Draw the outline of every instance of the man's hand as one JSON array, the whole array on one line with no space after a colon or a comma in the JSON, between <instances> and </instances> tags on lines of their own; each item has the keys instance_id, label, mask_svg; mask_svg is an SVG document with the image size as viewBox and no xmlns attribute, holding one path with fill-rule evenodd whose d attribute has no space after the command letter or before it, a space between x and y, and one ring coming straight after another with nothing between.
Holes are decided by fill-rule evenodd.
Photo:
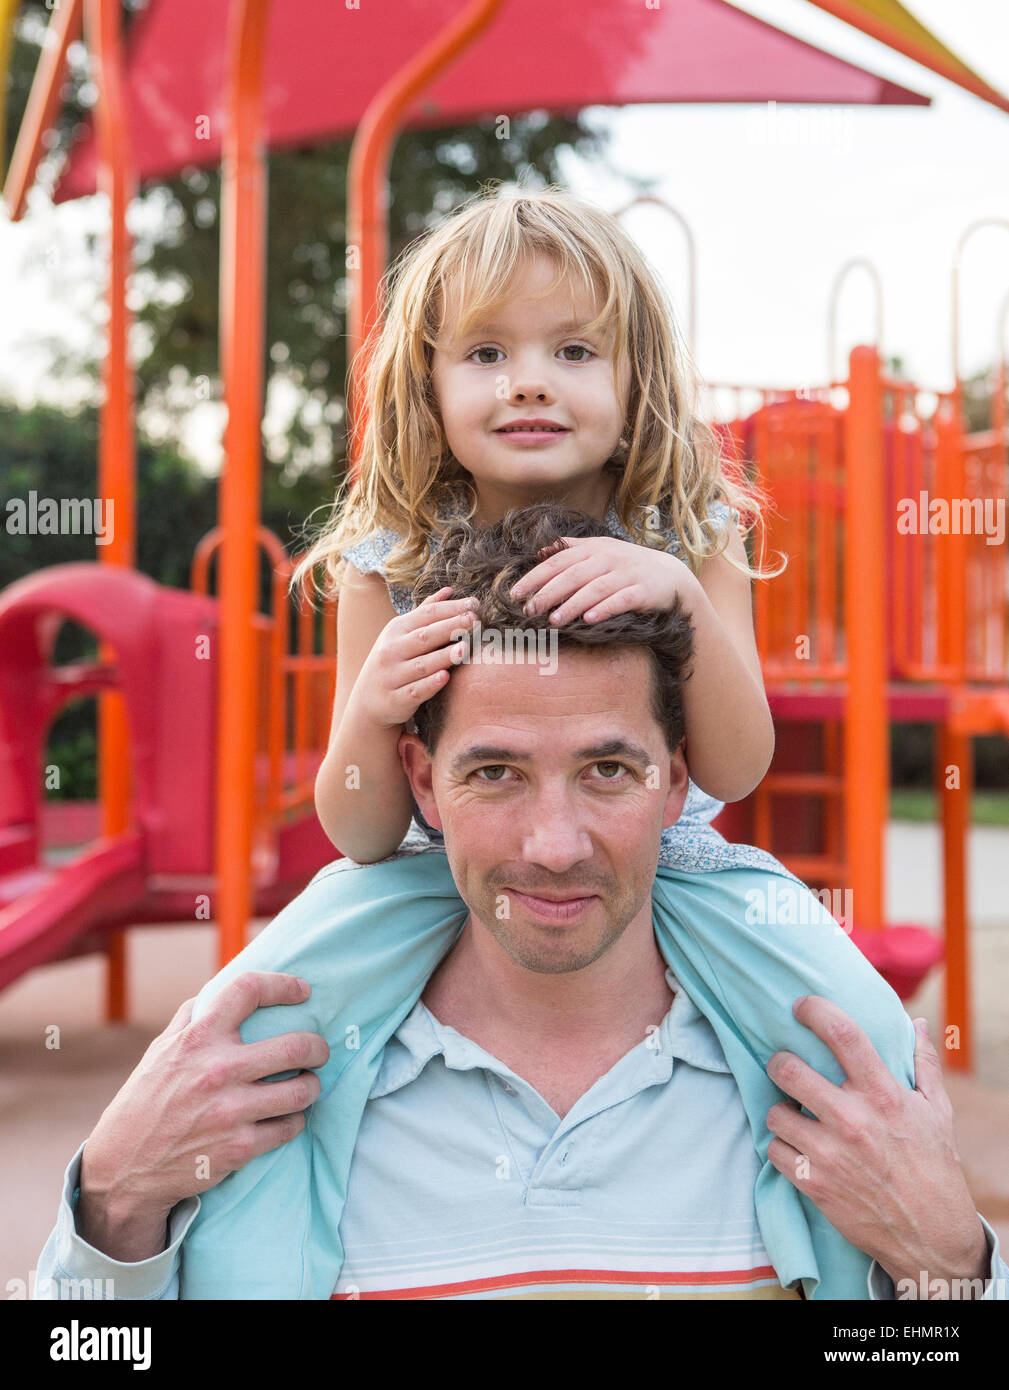
<instances>
[{"instance_id":1,"label":"man's hand","mask_svg":"<svg viewBox=\"0 0 1009 1390\"><path fill-rule=\"evenodd\" d=\"M927 1035L919 1030L914 1054L916 1090L909 1090L895 1079L864 1032L837 1004L819 996L807 996L792 1007L795 1017L828 1045L848 1078L838 1087L790 1052L777 1052L765 1068L772 1081L799 1103L779 1102L768 1111L767 1126L776 1136L768 1145L768 1160L820 1208L827 1219L851 1244L877 1260L894 1281L912 1279L917 1289L922 1271L930 1279L988 1278L987 1242L966 1183L955 1142L952 1105L943 1085L939 1058ZM801 1104L817 1118L801 1114Z\"/></svg>"},{"instance_id":2,"label":"man's hand","mask_svg":"<svg viewBox=\"0 0 1009 1390\"><path fill-rule=\"evenodd\" d=\"M153 1040L141 1061L103 1113L82 1154L76 1230L89 1244L118 1260L132 1262L149 1258L165 1249L166 1221L176 1203L211 1187L255 1157L293 1139L306 1126L303 1112L318 1096L322 1085L312 1070L329 1061L329 1046L320 1035L308 1032L289 1033L256 1043L243 1044L238 1025L259 1007L303 1003L309 994L294 975L247 971L222 988L196 1023L190 1021L195 999L184 1001L163 1033ZM294 1068L302 1069L297 1077L261 1085L259 1079Z\"/></svg>"}]
</instances>

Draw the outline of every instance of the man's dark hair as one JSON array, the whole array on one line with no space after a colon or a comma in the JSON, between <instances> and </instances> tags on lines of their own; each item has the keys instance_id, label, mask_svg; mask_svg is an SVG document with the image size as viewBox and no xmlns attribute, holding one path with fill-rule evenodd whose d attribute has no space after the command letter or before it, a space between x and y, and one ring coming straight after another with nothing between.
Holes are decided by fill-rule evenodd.
<instances>
[{"instance_id":1,"label":"man's dark hair","mask_svg":"<svg viewBox=\"0 0 1009 1390\"><path fill-rule=\"evenodd\" d=\"M475 597L480 601L474 616L485 629L557 632L557 647L643 647L648 651L652 670L652 709L672 753L679 747L684 732L682 685L690 676L687 666L693 652L693 627L677 595L672 611L627 612L588 624L580 617L558 628L549 624L549 611L529 616L522 611L526 596L514 601L508 592L516 582L548 556L568 547L561 537L610 536L608 528L593 517L551 501L509 511L500 522L482 528L468 521L451 526L412 589L415 604L448 585L454 598ZM433 754L444 724L446 685L418 707L413 718L416 730L429 754Z\"/></svg>"}]
</instances>

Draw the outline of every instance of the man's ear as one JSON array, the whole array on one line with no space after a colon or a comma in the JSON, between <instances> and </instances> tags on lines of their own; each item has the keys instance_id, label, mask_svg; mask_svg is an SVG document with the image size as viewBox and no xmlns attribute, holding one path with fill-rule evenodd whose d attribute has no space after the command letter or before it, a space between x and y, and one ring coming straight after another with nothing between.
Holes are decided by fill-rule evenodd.
<instances>
[{"instance_id":1,"label":"man's ear","mask_svg":"<svg viewBox=\"0 0 1009 1390\"><path fill-rule=\"evenodd\" d=\"M435 829L443 830L433 793L433 759L417 734L405 732L400 737L397 747L401 761L411 786L415 800L428 824Z\"/></svg>"},{"instance_id":2,"label":"man's ear","mask_svg":"<svg viewBox=\"0 0 1009 1390\"><path fill-rule=\"evenodd\" d=\"M663 812L662 827L669 828L679 819L689 790L689 775L684 750L686 740L684 736L675 752L670 754L669 765L669 788Z\"/></svg>"}]
</instances>

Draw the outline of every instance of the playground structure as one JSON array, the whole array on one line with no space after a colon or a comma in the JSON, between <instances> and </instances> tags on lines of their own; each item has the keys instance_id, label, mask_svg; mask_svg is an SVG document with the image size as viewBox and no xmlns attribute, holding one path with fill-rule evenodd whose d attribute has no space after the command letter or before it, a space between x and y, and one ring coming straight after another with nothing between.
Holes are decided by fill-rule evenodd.
<instances>
[{"instance_id":1,"label":"playground structure","mask_svg":"<svg viewBox=\"0 0 1009 1390\"><path fill-rule=\"evenodd\" d=\"M937 775L944 843L946 1018L961 1030L955 1061L971 1066L966 848L971 780L970 736L1009 732L1009 555L982 534L899 533L895 522L900 498L992 502L1007 495L1005 362L1000 363L993 397L994 429L966 436L956 391L940 396L931 417L920 413L915 385L883 376L875 347L854 349L849 378L812 391L761 390L762 405L719 425L728 459L749 464L776 504L766 521L767 546L790 554L784 574L755 586L758 646L777 734L773 767L750 798L726 807L715 824L725 835L767 848L825 899L859 946L905 998L941 956L944 942L921 927L885 924L882 833L887 817L890 722L925 722L937 729ZM0 604L0 988L37 964L108 947L109 934L127 924L218 917L213 842L219 679L219 605L207 594L210 562L222 539L215 530L196 548L190 593L166 588L133 571L86 564L51 567L9 587ZM318 646L314 612L303 606L292 622L286 582L293 565L276 536L261 527L258 535L272 572L272 612L257 615L256 747L251 893L255 914L273 916L335 852L314 815L313 776L326 747L335 681L335 605L325 607ZM110 688L120 692L128 713L134 786L133 827L58 867L44 862L41 795L46 729L66 701ZM115 661L54 668L50 657L59 625L70 619L90 628L115 651Z\"/></svg>"},{"instance_id":2,"label":"playground structure","mask_svg":"<svg viewBox=\"0 0 1009 1390\"><path fill-rule=\"evenodd\" d=\"M220 492L220 530L194 558L193 594L165 590L131 571L134 560L132 405L125 298L130 255L124 217L134 185L120 6L110 0L69 0L55 11L5 188L7 206L20 217L55 113L67 51L84 19L97 68L96 179L111 203L110 310L98 491L116 499L117 535L96 566L59 567L18 582L0 600L0 986L43 961L100 948L109 956L108 1018L125 1017L123 925L193 916L198 896L219 925L221 965L241 949L250 914L275 912L333 852L314 818L311 777L326 745L335 669L333 614L327 613L321 653L313 648L311 615L297 618L298 647L290 652L284 547L259 526L266 188L262 105L269 0L234 0L228 6L222 157L221 355L229 417ZM854 939L905 997L939 956L939 943L914 925L888 927L884 920L882 854L886 812L888 719L925 718L941 730L940 765L961 768L961 794L942 796L946 874L946 1017L962 1034L948 1065L971 1068L964 865L971 733L1006 730L1006 556L987 556L970 537L901 536L891 524L893 497L912 495L915 479L946 500L977 495L977 472L993 497L1005 496L1004 359L988 439L963 435L959 377L932 421L916 415L916 388L881 377L876 348L853 351L848 379L816 390L763 392L760 408L723 422L727 456L750 461L779 508L769 541L792 557L785 575L756 589L758 643L778 732L775 765L752 797L725 810L718 824L726 835L764 845L812 884L852 891ZM360 250L348 334L362 368L364 339L380 308L376 285L386 262L384 190L393 135L417 101L510 7L502 0L480 0L454 12L451 23L376 91L356 124L349 171L348 242ZM99 843L60 868L44 861L40 801L45 729L64 701L96 691L99 698L101 819ZM1006 111L1009 105L895 5L890 26L874 18L875 5L844 4L842 17L862 28ZM56 630L67 617L91 627L103 641L97 664L59 672L50 665ZM271 614L255 613L259 546L267 547L275 580ZM206 596L209 551L220 545L220 602ZM883 95L838 96L834 100L924 101L887 83ZM352 475L364 415L350 392ZM200 636L211 636L207 661L190 651ZM694 97L630 94L616 99L687 100ZM705 100L754 100L749 96L707 93ZM165 0L149 13L164 19Z\"/></svg>"},{"instance_id":3,"label":"playground structure","mask_svg":"<svg viewBox=\"0 0 1009 1390\"><path fill-rule=\"evenodd\" d=\"M168 588L133 570L94 563L51 566L11 585L0 596L0 989L36 965L109 948L109 933L124 925L171 920L211 920L215 915L214 842L219 685L219 604L207 594L211 559L221 540L217 530L202 539L193 559L191 592ZM322 610L321 652L316 652L315 613L303 607L292 635L287 582L292 566L277 537L262 527L258 536L272 568L271 613L257 615L257 740L253 804L252 901L256 915L275 915L335 853L314 815L314 776L329 733L335 666L335 609L329 604ZM123 701L130 737L131 827L119 835L105 836L61 865L46 856L60 807L40 800L47 730L68 701L109 690ZM114 659L54 665L53 652L59 628L67 621L79 623L100 639ZM95 820L75 835L94 838Z\"/></svg>"},{"instance_id":4,"label":"playground structure","mask_svg":"<svg viewBox=\"0 0 1009 1390\"><path fill-rule=\"evenodd\" d=\"M978 434L965 433L960 387L937 395L934 412L923 414L916 385L884 375L874 346L853 349L848 380L798 392L766 391L759 410L724 426L775 501L767 523L768 545L790 553L789 567L773 581L755 584L755 621L764 679L776 729L776 751L770 770L752 796L727 808L717 824L724 834L766 847L812 887L850 893L845 929L904 999L911 995L945 948L944 1022L960 1030L946 1065L970 1071L972 1055L966 866L972 780L971 737L984 733L1009 737L1009 548L991 543L977 520L1004 508L1009 482L1005 360L1000 360L992 393L993 428ZM935 779L943 838L944 943L913 924L885 925L884 831L888 815L890 723L925 723L935 730ZM930 529L930 516L952 518L952 527ZM900 528L899 516L912 517L914 527Z\"/></svg>"}]
</instances>

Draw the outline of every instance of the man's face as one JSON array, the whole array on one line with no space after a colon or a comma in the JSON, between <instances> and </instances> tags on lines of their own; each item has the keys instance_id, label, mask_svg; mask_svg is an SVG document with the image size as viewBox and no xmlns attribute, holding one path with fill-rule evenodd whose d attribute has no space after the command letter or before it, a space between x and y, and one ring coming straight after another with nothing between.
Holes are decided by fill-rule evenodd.
<instances>
[{"instance_id":1,"label":"man's face","mask_svg":"<svg viewBox=\"0 0 1009 1390\"><path fill-rule=\"evenodd\" d=\"M561 648L555 673L543 677L534 663L505 664L476 660L453 669L442 733L432 760L415 734L404 734L398 745L418 803L429 824L443 831L448 859L458 890L472 912L515 962L534 972L555 973L579 970L602 956L635 920L651 929L650 903L662 829L679 818L689 780L681 749L671 755L650 706L651 663L645 648L582 650Z\"/></svg>"}]
</instances>

